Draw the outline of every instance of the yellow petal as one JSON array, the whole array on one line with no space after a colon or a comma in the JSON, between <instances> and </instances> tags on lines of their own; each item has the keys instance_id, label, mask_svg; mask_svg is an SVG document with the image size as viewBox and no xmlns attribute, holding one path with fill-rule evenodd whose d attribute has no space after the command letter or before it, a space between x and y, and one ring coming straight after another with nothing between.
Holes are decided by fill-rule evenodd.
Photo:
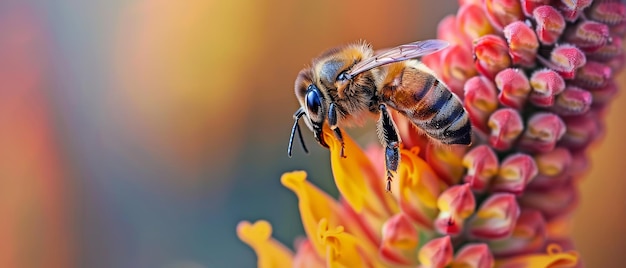
<instances>
[{"instance_id":1,"label":"yellow petal","mask_svg":"<svg viewBox=\"0 0 626 268\"><path fill-rule=\"evenodd\" d=\"M293 191L297 195L299 202L299 207L302 223L305 231L310 240L314 242L314 246L318 255L322 257L326 254L326 250L316 237L318 224L321 219L327 219L331 225L336 226L340 225L340 221L339 217L341 209L336 201L328 195L316 187L306 180L306 172L302 171L293 171L295 172L285 173L281 178L281 183L286 187Z\"/></svg>"},{"instance_id":2,"label":"yellow petal","mask_svg":"<svg viewBox=\"0 0 626 268\"><path fill-rule=\"evenodd\" d=\"M325 219L321 219L318 225L317 237L326 250L326 254L325 258L327 263L326 267L383 267L377 260L378 252L369 250L362 246L361 241L351 234L345 232L343 226L338 226L333 229L329 227L329 222Z\"/></svg>"},{"instance_id":3,"label":"yellow petal","mask_svg":"<svg viewBox=\"0 0 626 268\"><path fill-rule=\"evenodd\" d=\"M559 246L555 244L550 244L547 249L547 254L531 254L504 259L496 261L495 266L497 268L522 268L529 267L527 268L542 267L549 268L574 267L578 264L579 258L578 253L573 251L563 252Z\"/></svg>"},{"instance_id":4,"label":"yellow petal","mask_svg":"<svg viewBox=\"0 0 626 268\"><path fill-rule=\"evenodd\" d=\"M257 266L260 268L285 267L292 267L293 253L286 247L271 237L272 231L271 225L267 221L261 220L253 224L246 221L240 222L237 226L237 234L240 240L249 245L256 252L258 260Z\"/></svg>"},{"instance_id":5,"label":"yellow petal","mask_svg":"<svg viewBox=\"0 0 626 268\"><path fill-rule=\"evenodd\" d=\"M358 214L365 208L371 213L381 218L388 218L398 210L396 202L391 194L384 193L386 178L383 174L379 174L374 167L361 148L344 132L343 138L344 142L344 153L345 157L341 157L341 144L334 136L329 128L324 128L324 138L330 148L331 154L331 165L336 185L342 196Z\"/></svg>"}]
</instances>

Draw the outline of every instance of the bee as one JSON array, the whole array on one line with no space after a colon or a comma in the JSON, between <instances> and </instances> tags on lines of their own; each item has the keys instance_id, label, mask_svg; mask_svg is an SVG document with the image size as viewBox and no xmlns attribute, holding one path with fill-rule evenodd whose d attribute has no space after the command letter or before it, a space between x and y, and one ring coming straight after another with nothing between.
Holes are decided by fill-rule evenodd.
<instances>
[{"instance_id":1,"label":"bee","mask_svg":"<svg viewBox=\"0 0 626 268\"><path fill-rule=\"evenodd\" d=\"M429 136L443 144L456 144L469 145L471 141L471 125L468 115L461 102L433 72L416 58L442 50L448 46L447 42L440 40L425 40L407 44L375 53L367 43L358 43L328 50L313 60L311 66L300 71L295 82L295 94L301 106L293 115L294 121L289 141L288 154L291 158L294 135L297 132L304 151L308 153L298 122L302 118L313 133L316 140L321 146L329 148L322 133L324 123L328 124L335 137L342 145L341 156L345 158L342 127L352 125L371 115L378 116L377 127L379 139L385 150L385 161L387 180L386 190L390 192L392 179L397 170L400 159L399 146L401 141L389 108L396 110Z\"/></svg>"}]
</instances>

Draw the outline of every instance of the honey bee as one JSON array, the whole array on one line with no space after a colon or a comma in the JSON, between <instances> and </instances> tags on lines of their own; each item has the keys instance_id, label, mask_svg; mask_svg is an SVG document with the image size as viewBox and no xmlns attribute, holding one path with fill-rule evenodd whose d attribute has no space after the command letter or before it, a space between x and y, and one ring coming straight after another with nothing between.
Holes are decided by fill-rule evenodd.
<instances>
[{"instance_id":1,"label":"honey bee","mask_svg":"<svg viewBox=\"0 0 626 268\"><path fill-rule=\"evenodd\" d=\"M313 133L316 140L320 145L329 148L322 135L323 124L327 122L336 139L342 144L341 156L345 158L343 138L341 128L359 122L369 114L378 116L377 127L379 139L385 150L385 161L387 180L386 190L390 191L392 179L397 170L400 159L399 146L401 141L396 126L390 115L389 107L396 110L429 136L443 144L456 144L469 145L471 141L471 126L469 118L461 102L433 72L416 58L442 50L448 46L447 42L440 40L425 40L407 44L375 53L367 43L358 43L328 50L312 61L311 67L300 71L295 82L295 93L301 107L292 115L295 121L291 131L288 149L288 154L291 158L294 135L297 131L304 151L308 152L304 143L298 122L302 118Z\"/></svg>"}]
</instances>

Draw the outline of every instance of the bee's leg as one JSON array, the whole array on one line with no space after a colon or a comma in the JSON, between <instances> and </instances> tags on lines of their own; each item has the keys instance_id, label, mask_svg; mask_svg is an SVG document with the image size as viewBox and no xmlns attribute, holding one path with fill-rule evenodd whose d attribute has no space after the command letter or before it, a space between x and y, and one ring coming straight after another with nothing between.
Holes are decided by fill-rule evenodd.
<instances>
[{"instance_id":1,"label":"bee's leg","mask_svg":"<svg viewBox=\"0 0 626 268\"><path fill-rule=\"evenodd\" d=\"M399 149L400 139L396 129L396 127L385 105L382 104L379 106L381 115L377 125L380 140L385 148L385 160L387 175L387 184L386 189L389 193L391 190L391 184L393 176L396 173L400 159L400 154Z\"/></svg>"},{"instance_id":2,"label":"bee's leg","mask_svg":"<svg viewBox=\"0 0 626 268\"><path fill-rule=\"evenodd\" d=\"M342 134L340 129L337 124L337 116L336 107L335 103L331 103L329 107L328 120L329 125L332 130L333 130L334 134L334 135L340 143L341 145L341 157L344 158L346 157L344 153L344 143Z\"/></svg>"}]
</instances>

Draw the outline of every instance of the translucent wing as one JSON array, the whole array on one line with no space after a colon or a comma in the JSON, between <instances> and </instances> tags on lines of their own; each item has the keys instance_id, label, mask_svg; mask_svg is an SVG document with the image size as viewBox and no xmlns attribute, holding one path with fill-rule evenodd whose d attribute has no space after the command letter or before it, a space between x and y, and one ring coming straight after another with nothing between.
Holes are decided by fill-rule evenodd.
<instances>
[{"instance_id":1,"label":"translucent wing","mask_svg":"<svg viewBox=\"0 0 626 268\"><path fill-rule=\"evenodd\" d=\"M449 43L442 40L432 39L430 40L418 41L382 51L370 58L365 59L355 64L347 74L351 77L363 72L379 66L392 63L416 58L439 51L447 47Z\"/></svg>"}]
</instances>

